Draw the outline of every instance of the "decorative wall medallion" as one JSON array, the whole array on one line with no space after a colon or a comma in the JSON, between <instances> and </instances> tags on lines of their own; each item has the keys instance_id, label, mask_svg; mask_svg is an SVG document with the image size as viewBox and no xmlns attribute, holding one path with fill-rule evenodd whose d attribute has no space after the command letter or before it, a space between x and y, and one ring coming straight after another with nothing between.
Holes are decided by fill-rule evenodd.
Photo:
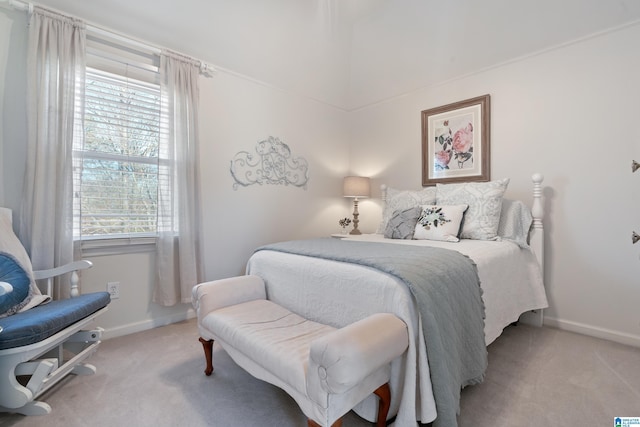
<instances>
[{"instance_id":1,"label":"decorative wall medallion","mask_svg":"<svg viewBox=\"0 0 640 427\"><path fill-rule=\"evenodd\" d=\"M238 152L231 161L230 171L234 181L233 187L235 191L239 186L248 186L254 184L292 185L306 189L306 185L309 178L308 173L308 162L303 157L292 158L290 148L277 138L270 136L265 140L259 141L255 148L257 155L244 151Z\"/></svg>"}]
</instances>

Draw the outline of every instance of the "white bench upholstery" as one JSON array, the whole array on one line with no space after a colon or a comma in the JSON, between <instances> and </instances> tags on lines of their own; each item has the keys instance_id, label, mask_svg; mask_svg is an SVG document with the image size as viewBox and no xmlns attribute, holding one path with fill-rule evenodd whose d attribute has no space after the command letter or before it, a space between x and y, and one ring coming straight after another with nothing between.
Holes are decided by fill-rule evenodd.
<instances>
[{"instance_id":1,"label":"white bench upholstery","mask_svg":"<svg viewBox=\"0 0 640 427\"><path fill-rule=\"evenodd\" d=\"M258 276L241 276L196 285L193 290L193 300L198 316L198 325L207 360L206 374L210 375L213 370L211 357L213 340L217 340L238 365L257 378L276 385L293 397L309 420L309 425L340 426L342 416L375 391L381 400L377 425L385 426L390 401L389 378L391 361L404 353L408 345L406 324L390 313L378 313L340 329L308 320L266 299L265 285Z\"/></svg>"}]
</instances>

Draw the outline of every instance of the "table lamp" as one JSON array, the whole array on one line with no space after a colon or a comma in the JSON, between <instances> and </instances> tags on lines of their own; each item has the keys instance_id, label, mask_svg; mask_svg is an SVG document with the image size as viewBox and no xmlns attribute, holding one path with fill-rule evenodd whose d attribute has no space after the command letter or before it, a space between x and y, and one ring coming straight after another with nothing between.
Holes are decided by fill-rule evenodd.
<instances>
[{"instance_id":1,"label":"table lamp","mask_svg":"<svg viewBox=\"0 0 640 427\"><path fill-rule=\"evenodd\" d=\"M358 199L370 197L370 180L368 177L352 176L346 176L343 181L343 196L346 197L354 198L353 225L353 230L348 234L354 235L358 235L362 234L358 228L359 219L358 221L359 214L358 209Z\"/></svg>"}]
</instances>

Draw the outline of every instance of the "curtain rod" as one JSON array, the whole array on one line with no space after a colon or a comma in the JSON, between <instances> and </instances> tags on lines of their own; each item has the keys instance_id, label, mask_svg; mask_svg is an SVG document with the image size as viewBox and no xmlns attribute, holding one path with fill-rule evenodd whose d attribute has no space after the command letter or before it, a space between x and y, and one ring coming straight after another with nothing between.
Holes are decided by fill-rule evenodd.
<instances>
[{"instance_id":1,"label":"curtain rod","mask_svg":"<svg viewBox=\"0 0 640 427\"><path fill-rule=\"evenodd\" d=\"M88 22L86 24L87 30L100 37L112 39L141 50L159 56L164 48L155 46L145 42L134 39L130 37L96 25ZM6 3L11 7L17 10L28 12L29 14L33 13L34 3L17 0L0 0L0 4ZM207 77L212 77L217 71L216 67L210 65L203 61L191 57L187 55L180 54L193 59L200 64L200 73ZM63 12L58 12L64 14Z\"/></svg>"}]
</instances>

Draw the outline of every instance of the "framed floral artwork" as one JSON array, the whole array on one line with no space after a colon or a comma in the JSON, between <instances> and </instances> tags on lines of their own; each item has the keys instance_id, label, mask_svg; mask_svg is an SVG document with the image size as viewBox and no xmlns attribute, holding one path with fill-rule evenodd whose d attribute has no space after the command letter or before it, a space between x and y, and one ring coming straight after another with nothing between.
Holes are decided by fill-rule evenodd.
<instances>
[{"instance_id":1,"label":"framed floral artwork","mask_svg":"<svg viewBox=\"0 0 640 427\"><path fill-rule=\"evenodd\" d=\"M490 181L490 94L426 110L421 112L422 126L422 185L427 186L439 183L445 183L477 181Z\"/></svg>"}]
</instances>

